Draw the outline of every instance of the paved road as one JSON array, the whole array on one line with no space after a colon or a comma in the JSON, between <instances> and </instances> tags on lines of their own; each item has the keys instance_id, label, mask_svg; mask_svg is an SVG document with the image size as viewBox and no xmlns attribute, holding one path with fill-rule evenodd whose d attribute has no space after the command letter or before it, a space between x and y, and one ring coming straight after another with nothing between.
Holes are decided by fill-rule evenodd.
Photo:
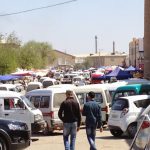
<instances>
[{"instance_id":1,"label":"paved road","mask_svg":"<svg viewBox=\"0 0 150 150\"><path fill-rule=\"evenodd\" d=\"M114 138L110 133L108 129L105 129L101 134L97 129L97 133L96 140L97 150L129 150L129 146L132 141L132 140L127 137L128 136L124 136L121 138ZM31 143L31 146L25 150L64 150L63 142L62 137L62 131L59 132L54 133L56 134L50 136L36 135L35 135L31 138L35 140L35 141ZM89 144L88 144L85 132L85 129L80 129L80 130L78 133L76 143L76 150L89 150Z\"/></svg>"}]
</instances>

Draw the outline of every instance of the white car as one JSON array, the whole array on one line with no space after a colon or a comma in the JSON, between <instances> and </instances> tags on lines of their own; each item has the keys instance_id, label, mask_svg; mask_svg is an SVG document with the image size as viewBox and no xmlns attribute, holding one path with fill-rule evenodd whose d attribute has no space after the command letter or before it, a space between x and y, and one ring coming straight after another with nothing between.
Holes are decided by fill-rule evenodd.
<instances>
[{"instance_id":1,"label":"white car","mask_svg":"<svg viewBox=\"0 0 150 150\"><path fill-rule=\"evenodd\" d=\"M115 103L114 103L110 112L110 115L108 120L108 124L110 131L112 135L118 137L122 135L123 133L127 132L132 139L135 135L137 130L137 119L138 117L143 111L150 103L150 95L138 95L136 96L130 96L126 97L118 98Z\"/></svg>"},{"instance_id":2,"label":"white car","mask_svg":"<svg viewBox=\"0 0 150 150\"><path fill-rule=\"evenodd\" d=\"M138 125L139 131L137 135L136 142L135 142L137 147L144 149L145 148L146 150L150 150L150 104L144 111L141 115L138 121Z\"/></svg>"}]
</instances>

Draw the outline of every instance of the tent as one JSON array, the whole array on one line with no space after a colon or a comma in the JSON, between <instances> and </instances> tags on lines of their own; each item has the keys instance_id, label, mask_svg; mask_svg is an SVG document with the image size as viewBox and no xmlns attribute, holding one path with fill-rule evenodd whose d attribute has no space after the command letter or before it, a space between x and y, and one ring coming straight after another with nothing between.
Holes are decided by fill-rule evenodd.
<instances>
[{"instance_id":1,"label":"tent","mask_svg":"<svg viewBox=\"0 0 150 150\"><path fill-rule=\"evenodd\" d=\"M139 69L132 66L130 66L126 69L124 70L126 71L138 71Z\"/></svg>"},{"instance_id":2,"label":"tent","mask_svg":"<svg viewBox=\"0 0 150 150\"><path fill-rule=\"evenodd\" d=\"M123 70L119 67L118 67L110 73L106 75L105 76L106 79L110 79L112 77L116 77L118 81L119 80L124 79L132 78L132 75L128 72Z\"/></svg>"},{"instance_id":3,"label":"tent","mask_svg":"<svg viewBox=\"0 0 150 150\"><path fill-rule=\"evenodd\" d=\"M7 75L0 75L0 81L7 81L19 79L21 78L21 76Z\"/></svg>"}]
</instances>

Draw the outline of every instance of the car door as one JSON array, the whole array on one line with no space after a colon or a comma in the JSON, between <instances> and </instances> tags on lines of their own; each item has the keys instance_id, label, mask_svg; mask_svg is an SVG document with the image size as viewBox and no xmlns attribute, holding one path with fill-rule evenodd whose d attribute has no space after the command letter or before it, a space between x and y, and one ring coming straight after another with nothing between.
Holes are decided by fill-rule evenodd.
<instances>
[{"instance_id":1,"label":"car door","mask_svg":"<svg viewBox=\"0 0 150 150\"><path fill-rule=\"evenodd\" d=\"M10 98L5 98L3 99L4 105L3 109L2 118L9 119L13 119L19 121L26 122L28 125L30 129L31 122L30 119L30 113L26 107L25 106L21 99L20 99L16 97L8 97Z\"/></svg>"}]
</instances>

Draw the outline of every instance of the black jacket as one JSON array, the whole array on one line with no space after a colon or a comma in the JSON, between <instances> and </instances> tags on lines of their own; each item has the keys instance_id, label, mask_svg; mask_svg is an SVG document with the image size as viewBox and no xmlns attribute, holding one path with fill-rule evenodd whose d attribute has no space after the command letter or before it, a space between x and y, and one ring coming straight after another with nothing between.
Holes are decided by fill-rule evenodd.
<instances>
[{"instance_id":1,"label":"black jacket","mask_svg":"<svg viewBox=\"0 0 150 150\"><path fill-rule=\"evenodd\" d=\"M80 126L81 122L81 118L80 107L77 101L73 99L75 98L72 97L71 98L67 98L66 100L62 102L59 110L58 113L59 118L65 123L69 123L78 122L78 127Z\"/></svg>"}]
</instances>

